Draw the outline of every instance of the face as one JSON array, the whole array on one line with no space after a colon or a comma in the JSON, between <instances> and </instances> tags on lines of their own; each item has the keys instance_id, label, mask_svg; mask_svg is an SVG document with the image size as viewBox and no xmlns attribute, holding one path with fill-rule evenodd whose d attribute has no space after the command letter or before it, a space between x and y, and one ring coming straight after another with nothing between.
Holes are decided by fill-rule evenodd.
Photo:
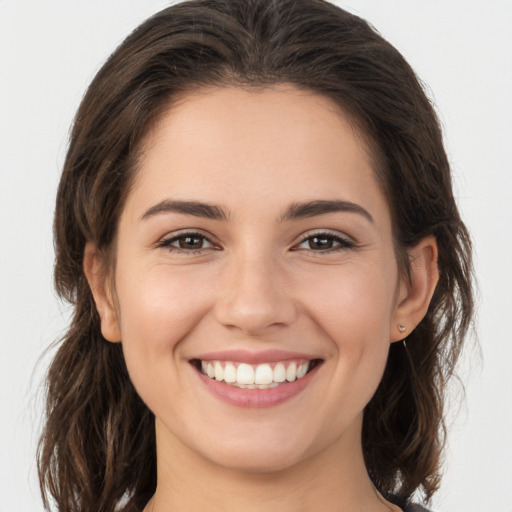
<instances>
[{"instance_id":1,"label":"face","mask_svg":"<svg viewBox=\"0 0 512 512\"><path fill-rule=\"evenodd\" d=\"M156 416L158 439L176 447L187 447L201 458L227 467L257 471L290 467L329 448L360 441L361 417L381 378L396 325L400 283L393 246L390 211L374 175L370 155L349 122L328 99L290 86L260 90L221 88L190 94L174 104L146 139L138 173L120 219L113 290L116 321L102 323L103 334L112 341L121 338L129 372L138 393Z\"/></svg>"}]
</instances>

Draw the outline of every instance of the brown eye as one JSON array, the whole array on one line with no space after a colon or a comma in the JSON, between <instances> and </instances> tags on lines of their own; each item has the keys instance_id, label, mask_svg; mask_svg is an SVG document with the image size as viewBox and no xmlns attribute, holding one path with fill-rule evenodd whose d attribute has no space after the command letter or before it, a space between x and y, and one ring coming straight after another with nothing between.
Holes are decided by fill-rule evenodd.
<instances>
[{"instance_id":1,"label":"brown eye","mask_svg":"<svg viewBox=\"0 0 512 512\"><path fill-rule=\"evenodd\" d=\"M180 249L190 249L195 250L203 248L204 241L205 241L204 237L194 235L190 236L191 235L180 236L177 240Z\"/></svg>"},{"instance_id":2,"label":"brown eye","mask_svg":"<svg viewBox=\"0 0 512 512\"><path fill-rule=\"evenodd\" d=\"M308 239L308 244L310 249L315 250L327 250L332 248L334 244L334 241L332 237L319 236L315 236Z\"/></svg>"},{"instance_id":3,"label":"brown eye","mask_svg":"<svg viewBox=\"0 0 512 512\"><path fill-rule=\"evenodd\" d=\"M214 244L203 235L199 233L183 233L170 238L162 240L157 246L170 250L168 251L185 252L195 252L215 248Z\"/></svg>"},{"instance_id":4,"label":"brown eye","mask_svg":"<svg viewBox=\"0 0 512 512\"><path fill-rule=\"evenodd\" d=\"M304 238L300 244L294 250L307 250L320 253L325 252L334 252L340 250L349 249L355 247L353 242L338 235L327 233L318 233Z\"/></svg>"}]
</instances>

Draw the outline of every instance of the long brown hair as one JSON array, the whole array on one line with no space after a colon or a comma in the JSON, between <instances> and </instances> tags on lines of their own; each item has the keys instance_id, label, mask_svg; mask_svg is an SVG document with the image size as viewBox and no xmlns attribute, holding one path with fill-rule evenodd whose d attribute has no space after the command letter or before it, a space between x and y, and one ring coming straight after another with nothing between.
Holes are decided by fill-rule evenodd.
<instances>
[{"instance_id":1,"label":"long brown hair","mask_svg":"<svg viewBox=\"0 0 512 512\"><path fill-rule=\"evenodd\" d=\"M76 114L57 198L54 225L56 255L55 282L58 293L73 305L75 315L48 372L47 387L46 425L39 445L38 466L45 507L49 507L52 497L60 511L112 512L122 504L129 510L141 510L156 487L154 417L135 392L126 369L121 344L106 343L101 334L99 319L82 267L85 242L91 241L112 260L118 219L137 169L137 155L141 138L177 95L198 87L213 85L268 86L287 82L329 97L351 118L370 143L375 161L374 167L392 211L397 259L403 272L407 272L406 250L427 235L433 235L438 243L440 279L426 316L409 337L406 350L400 343L392 344L383 380L364 413L363 446L367 469L374 484L388 499L395 495L407 498L418 489L428 500L438 488L445 430L443 416L446 383L454 371L473 313L471 250L469 236L459 216L452 190L450 170L437 117L414 73L401 55L363 20L322 0L190 0L163 10L143 23L121 44L94 78Z\"/></svg>"}]
</instances>

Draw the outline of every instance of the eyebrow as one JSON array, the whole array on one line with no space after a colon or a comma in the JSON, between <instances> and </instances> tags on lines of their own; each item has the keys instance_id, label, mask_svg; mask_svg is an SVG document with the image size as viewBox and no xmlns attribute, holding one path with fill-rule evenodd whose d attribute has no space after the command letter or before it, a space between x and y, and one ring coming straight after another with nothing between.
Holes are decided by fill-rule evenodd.
<instances>
[{"instance_id":1,"label":"eyebrow","mask_svg":"<svg viewBox=\"0 0 512 512\"><path fill-rule=\"evenodd\" d=\"M187 201L171 200L167 199L162 201L148 209L141 217L141 221L162 213L178 213L216 220L227 220L228 216L225 210L218 206L208 204L196 201Z\"/></svg>"},{"instance_id":2,"label":"eyebrow","mask_svg":"<svg viewBox=\"0 0 512 512\"><path fill-rule=\"evenodd\" d=\"M301 219L332 213L343 212L353 213L361 215L373 224L374 220L371 214L365 209L356 203L340 200L317 200L315 201L297 203L293 203L287 210L281 218L281 221Z\"/></svg>"},{"instance_id":3,"label":"eyebrow","mask_svg":"<svg viewBox=\"0 0 512 512\"><path fill-rule=\"evenodd\" d=\"M316 200L314 201L296 203L292 203L286 211L280 218L280 222L295 220L323 215L331 213L344 212L359 214L369 221L373 223L374 219L369 212L358 204L342 200ZM159 214L166 213L176 213L190 215L203 218L225 221L230 217L226 210L219 206L196 201L187 201L166 199L149 208L141 217L141 221Z\"/></svg>"}]
</instances>

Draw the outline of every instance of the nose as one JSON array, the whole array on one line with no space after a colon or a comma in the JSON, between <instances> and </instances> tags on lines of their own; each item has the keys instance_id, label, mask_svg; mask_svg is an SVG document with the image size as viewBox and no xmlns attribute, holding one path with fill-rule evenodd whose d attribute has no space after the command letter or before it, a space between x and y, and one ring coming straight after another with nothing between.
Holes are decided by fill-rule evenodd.
<instances>
[{"instance_id":1,"label":"nose","mask_svg":"<svg viewBox=\"0 0 512 512\"><path fill-rule=\"evenodd\" d=\"M218 321L225 326L231 329L235 329L252 336L259 336L267 334L269 330L289 325L296 319L297 309L290 285L287 281L286 273L280 265L270 257L251 255L252 256L234 258L227 266L223 287L219 292L215 308L215 314Z\"/></svg>"}]
</instances>

